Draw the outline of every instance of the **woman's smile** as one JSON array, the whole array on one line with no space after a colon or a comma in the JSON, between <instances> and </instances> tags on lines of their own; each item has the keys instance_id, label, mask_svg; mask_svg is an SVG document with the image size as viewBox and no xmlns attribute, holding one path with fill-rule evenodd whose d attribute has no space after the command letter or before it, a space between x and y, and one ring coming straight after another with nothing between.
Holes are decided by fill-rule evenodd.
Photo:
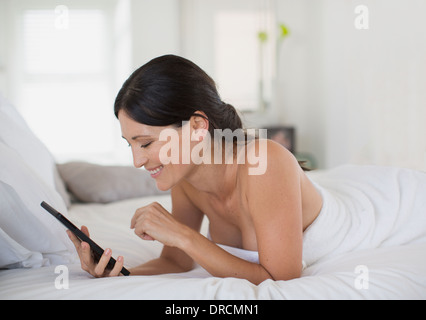
<instances>
[{"instance_id":1,"label":"woman's smile","mask_svg":"<svg viewBox=\"0 0 426 320\"><path fill-rule=\"evenodd\" d=\"M165 166L161 165L157 167L152 169L145 169L150 173L152 178L156 178L157 177L161 174L162 170L164 167Z\"/></svg>"}]
</instances>

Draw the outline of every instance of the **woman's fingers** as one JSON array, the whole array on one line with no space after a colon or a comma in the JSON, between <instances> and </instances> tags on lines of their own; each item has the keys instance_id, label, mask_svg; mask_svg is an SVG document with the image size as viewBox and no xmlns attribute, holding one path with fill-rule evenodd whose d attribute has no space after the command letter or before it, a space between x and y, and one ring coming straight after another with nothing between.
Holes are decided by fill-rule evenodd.
<instances>
[{"instance_id":1,"label":"woman's fingers","mask_svg":"<svg viewBox=\"0 0 426 320\"><path fill-rule=\"evenodd\" d=\"M119 276L124 264L124 258L121 256L120 255L117 259L113 269L110 272L109 276L111 277L115 276Z\"/></svg>"},{"instance_id":2,"label":"woman's fingers","mask_svg":"<svg viewBox=\"0 0 426 320\"><path fill-rule=\"evenodd\" d=\"M83 270L88 271L90 274L91 272L91 271L94 267L95 263L93 259L91 251L90 246L89 244L85 242L81 242L81 254L79 254Z\"/></svg>"},{"instance_id":3,"label":"woman's fingers","mask_svg":"<svg viewBox=\"0 0 426 320\"><path fill-rule=\"evenodd\" d=\"M68 236L73 243L77 250L77 253L80 249L81 242L70 230L66 230Z\"/></svg>"},{"instance_id":4,"label":"woman's fingers","mask_svg":"<svg viewBox=\"0 0 426 320\"><path fill-rule=\"evenodd\" d=\"M77 250L79 252L81 248L81 241L72 231L68 230L66 230L68 236L73 243ZM89 237L90 237L90 234L88 229L86 226L82 226L81 229L81 231Z\"/></svg>"},{"instance_id":5,"label":"woman's fingers","mask_svg":"<svg viewBox=\"0 0 426 320\"><path fill-rule=\"evenodd\" d=\"M87 227L83 225L81 228L81 230L86 236L90 237L90 235L89 231Z\"/></svg>"},{"instance_id":6,"label":"woman's fingers","mask_svg":"<svg viewBox=\"0 0 426 320\"><path fill-rule=\"evenodd\" d=\"M105 270L108 264L112 254L111 249L107 248L104 252L99 260L99 261L94 270L95 276L100 277L104 276Z\"/></svg>"},{"instance_id":7,"label":"woman's fingers","mask_svg":"<svg viewBox=\"0 0 426 320\"><path fill-rule=\"evenodd\" d=\"M142 233L142 235L140 237L144 240L151 241L155 241L155 239L147 234L146 233Z\"/></svg>"},{"instance_id":8,"label":"woman's fingers","mask_svg":"<svg viewBox=\"0 0 426 320\"><path fill-rule=\"evenodd\" d=\"M77 237L68 229L66 232L76 248L78 254L80 259L82 269L86 271L92 275L96 277L111 276L119 276L124 264L124 259L120 256L117 260L112 270L106 270L108 264L112 255L111 249L106 249L102 255L97 263L94 261L91 249L89 244L81 240ZM82 226L81 231L88 236L90 236L89 230L86 226Z\"/></svg>"}]
</instances>

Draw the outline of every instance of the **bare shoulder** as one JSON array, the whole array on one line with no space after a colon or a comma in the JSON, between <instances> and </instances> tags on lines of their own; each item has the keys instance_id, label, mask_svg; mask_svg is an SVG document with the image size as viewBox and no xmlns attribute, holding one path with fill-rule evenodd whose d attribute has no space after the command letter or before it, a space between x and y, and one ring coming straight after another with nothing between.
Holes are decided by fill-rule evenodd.
<instances>
[{"instance_id":1,"label":"bare shoulder","mask_svg":"<svg viewBox=\"0 0 426 320\"><path fill-rule=\"evenodd\" d=\"M281 179L287 176L300 177L302 170L299 165L297 160L291 152L281 145L271 140L263 139L257 139L247 144L246 158L246 162L241 174L246 176L245 181L249 184L259 187L258 183L267 184L277 179Z\"/></svg>"},{"instance_id":2,"label":"bare shoulder","mask_svg":"<svg viewBox=\"0 0 426 320\"><path fill-rule=\"evenodd\" d=\"M278 143L268 140L266 144L267 152L264 147L265 160L258 160L264 162L263 173L258 175L251 175L249 169L244 170L243 176L245 187L245 195L249 204L252 206L257 202L261 203L268 206L273 202L282 208L291 208L302 214L303 231L316 219L322 207L323 202L321 196L300 166L294 155ZM249 147L256 151L261 151L262 147L254 144ZM251 163L247 166L253 166ZM301 207L297 206L301 203Z\"/></svg>"},{"instance_id":3,"label":"bare shoulder","mask_svg":"<svg viewBox=\"0 0 426 320\"><path fill-rule=\"evenodd\" d=\"M251 152L256 152L258 156L258 164L247 163L241 174L241 180L244 187L244 192L248 205L251 214L265 216L264 211L270 209L270 213L277 212L283 212L282 208L286 208L301 213L299 205L302 201L301 196L301 182L304 174L296 158L283 146L271 140L257 140L250 144L247 151L247 158ZM257 170L249 170L254 167Z\"/></svg>"}]
</instances>

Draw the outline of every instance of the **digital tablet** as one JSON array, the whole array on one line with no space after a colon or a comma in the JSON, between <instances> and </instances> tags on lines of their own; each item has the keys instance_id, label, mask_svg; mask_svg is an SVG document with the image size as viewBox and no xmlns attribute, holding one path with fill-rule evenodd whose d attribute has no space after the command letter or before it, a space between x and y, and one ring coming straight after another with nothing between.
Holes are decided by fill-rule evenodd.
<instances>
[{"instance_id":1,"label":"digital tablet","mask_svg":"<svg viewBox=\"0 0 426 320\"><path fill-rule=\"evenodd\" d=\"M51 214L57 219L78 238L83 241L89 244L92 252L95 262L99 262L100 258L104 252L104 250L87 236L64 216L44 201L41 204L42 207ZM116 260L111 257L108 264L106 268L110 270L115 266ZM123 267L121 273L125 276L131 275L127 269Z\"/></svg>"}]
</instances>

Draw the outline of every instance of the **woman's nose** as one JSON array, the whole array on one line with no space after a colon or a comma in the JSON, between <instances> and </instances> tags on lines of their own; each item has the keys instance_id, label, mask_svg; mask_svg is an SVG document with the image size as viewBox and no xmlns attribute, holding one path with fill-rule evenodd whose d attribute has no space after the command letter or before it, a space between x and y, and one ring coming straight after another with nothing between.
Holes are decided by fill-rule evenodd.
<instances>
[{"instance_id":1,"label":"woman's nose","mask_svg":"<svg viewBox=\"0 0 426 320\"><path fill-rule=\"evenodd\" d=\"M144 152L140 152L138 153L134 152L133 155L133 159L134 165L136 168L140 168L146 164L148 160L148 158Z\"/></svg>"}]
</instances>

